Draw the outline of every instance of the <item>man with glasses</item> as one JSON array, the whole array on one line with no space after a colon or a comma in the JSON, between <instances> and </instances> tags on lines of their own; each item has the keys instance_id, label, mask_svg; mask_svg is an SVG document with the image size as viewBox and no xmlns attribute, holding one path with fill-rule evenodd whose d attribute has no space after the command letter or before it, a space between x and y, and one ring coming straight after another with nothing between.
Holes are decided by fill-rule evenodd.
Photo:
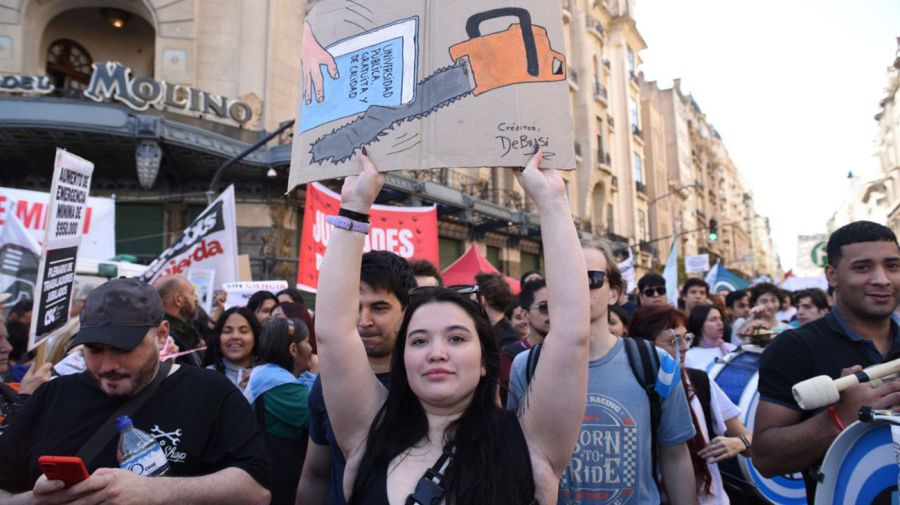
<instances>
[{"instance_id":1,"label":"man with glasses","mask_svg":"<svg viewBox=\"0 0 900 505\"><path fill-rule=\"evenodd\" d=\"M622 277L608 248L601 241L589 241L582 244L589 277L591 338L589 350L589 371L587 397L584 419L578 445L560 483L559 505L607 503L660 503L660 496L654 477L650 412L651 406L648 394L637 380L629 362L624 339L611 335L608 325L608 311L624 287ZM657 430L658 461L671 503L697 503L690 454L685 443L695 435L683 388L677 387L661 402L661 415ZM507 407L516 410L528 384L527 370L530 357L534 350L517 355L513 363ZM536 376L530 380L542 380Z\"/></svg>"},{"instance_id":2,"label":"man with glasses","mask_svg":"<svg viewBox=\"0 0 900 505\"><path fill-rule=\"evenodd\" d=\"M667 295L665 279L661 275L651 272L646 274L638 281L639 299L639 305L664 305L669 303Z\"/></svg>"},{"instance_id":3,"label":"man with glasses","mask_svg":"<svg viewBox=\"0 0 900 505\"><path fill-rule=\"evenodd\" d=\"M501 401L506 402L510 372L514 358L519 354L543 342L550 329L550 323L548 297L545 280L541 278L527 282L523 285L519 297L520 305L527 313L529 324L529 334L525 337L503 346L500 355L500 365Z\"/></svg>"}]
</instances>

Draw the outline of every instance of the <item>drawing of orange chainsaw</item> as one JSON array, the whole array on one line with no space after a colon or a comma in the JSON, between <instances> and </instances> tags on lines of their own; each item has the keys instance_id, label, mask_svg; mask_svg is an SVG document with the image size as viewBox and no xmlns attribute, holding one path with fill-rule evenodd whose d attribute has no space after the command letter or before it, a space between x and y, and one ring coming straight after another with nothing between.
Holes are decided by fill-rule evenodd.
<instances>
[{"instance_id":1,"label":"drawing of orange chainsaw","mask_svg":"<svg viewBox=\"0 0 900 505\"><path fill-rule=\"evenodd\" d=\"M312 161L320 163L330 159L337 163L349 159L357 148L370 144L401 122L421 118L471 93L476 96L495 89L511 85L538 82L564 81L566 77L566 60L563 54L553 51L545 27L532 25L530 12L522 8L509 7L491 10L475 14L467 20L466 29L469 39L451 46L449 51L454 64L440 69L417 84L416 98L409 103L393 107L372 106L358 119L334 130L315 141L311 146ZM480 24L486 20L506 16L518 17L519 22L502 31L485 35L480 32Z\"/></svg>"}]
</instances>

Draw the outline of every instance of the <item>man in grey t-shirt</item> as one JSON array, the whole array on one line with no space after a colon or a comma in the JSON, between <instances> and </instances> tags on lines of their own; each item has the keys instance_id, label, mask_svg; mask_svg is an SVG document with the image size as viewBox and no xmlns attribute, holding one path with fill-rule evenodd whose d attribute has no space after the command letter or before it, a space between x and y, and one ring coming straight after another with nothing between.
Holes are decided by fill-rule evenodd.
<instances>
[{"instance_id":1,"label":"man in grey t-shirt","mask_svg":"<svg viewBox=\"0 0 900 505\"><path fill-rule=\"evenodd\" d=\"M559 505L628 504L660 503L660 494L653 477L650 408L649 398L631 370L623 340L612 335L608 328L608 306L622 288L622 280L610 253L601 243L585 244L584 253L588 270L607 272L602 286L591 285L591 334L588 388L585 415L581 433L570 464L564 473L560 484ZM683 387L676 387L662 403L662 412L657 434L658 460L670 503L698 503L694 477L687 443L695 434ZM527 388L525 372L529 351L516 356L512 368L507 406L516 409ZM664 351L658 350L661 360Z\"/></svg>"}]
</instances>

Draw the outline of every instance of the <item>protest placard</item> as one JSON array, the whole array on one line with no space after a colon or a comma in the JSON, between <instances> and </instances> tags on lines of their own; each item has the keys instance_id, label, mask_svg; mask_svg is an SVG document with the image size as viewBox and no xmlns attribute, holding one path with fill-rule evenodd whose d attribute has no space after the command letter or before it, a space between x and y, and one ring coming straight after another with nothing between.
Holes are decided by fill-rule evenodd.
<instances>
[{"instance_id":1,"label":"protest placard","mask_svg":"<svg viewBox=\"0 0 900 505\"><path fill-rule=\"evenodd\" d=\"M245 306L252 295L258 291L269 291L275 294L288 287L287 281L279 280L270 280L267 281L231 282L223 285L223 289L226 291L227 297L225 304L226 309L237 306Z\"/></svg>"},{"instance_id":2,"label":"protest placard","mask_svg":"<svg viewBox=\"0 0 900 505\"><path fill-rule=\"evenodd\" d=\"M393 252L407 259L422 259L430 261L436 266L440 265L438 239L437 210L434 206L420 207L404 207L381 205L373 205L370 214L371 228L365 239L364 251L383 250ZM307 189L300 248L297 287L310 292L316 292L320 265L334 226L324 222L327 215L337 215L340 208L340 195L317 183L310 183Z\"/></svg>"},{"instance_id":3,"label":"protest placard","mask_svg":"<svg viewBox=\"0 0 900 505\"><path fill-rule=\"evenodd\" d=\"M237 281L237 245L234 196L234 187L230 186L190 224L176 242L151 263L142 278L145 282L152 283L160 277L166 275L187 275L191 269L200 268L215 271L214 289L225 283Z\"/></svg>"},{"instance_id":4,"label":"protest placard","mask_svg":"<svg viewBox=\"0 0 900 505\"><path fill-rule=\"evenodd\" d=\"M702 273L710 270L709 259L709 254L700 254L698 255L691 255L685 256L685 273Z\"/></svg>"},{"instance_id":5,"label":"protest placard","mask_svg":"<svg viewBox=\"0 0 900 505\"><path fill-rule=\"evenodd\" d=\"M208 315L212 307L214 292L215 271L210 269L196 268L191 268L188 273L187 278L196 290L200 305Z\"/></svg>"},{"instance_id":6,"label":"protest placard","mask_svg":"<svg viewBox=\"0 0 900 505\"><path fill-rule=\"evenodd\" d=\"M5 303L5 307L10 307L23 300L28 299L33 300L38 269L41 257L41 248L30 232L24 228L12 210L7 210L6 223L0 230L0 294L10 295Z\"/></svg>"},{"instance_id":7,"label":"protest placard","mask_svg":"<svg viewBox=\"0 0 900 505\"><path fill-rule=\"evenodd\" d=\"M84 259L109 260L116 255L115 226L115 202L112 198L88 197L82 230L83 234L79 249L79 258ZM4 230L7 221L6 216L11 214L16 216L23 227L40 246L43 242L50 211L50 193L19 189L0 187L0 234Z\"/></svg>"},{"instance_id":8,"label":"protest placard","mask_svg":"<svg viewBox=\"0 0 900 505\"><path fill-rule=\"evenodd\" d=\"M57 148L49 204L49 215L37 277L33 315L29 335L28 351L32 350L68 321L75 275L75 267L78 249L82 236L93 167L93 163Z\"/></svg>"},{"instance_id":9,"label":"protest placard","mask_svg":"<svg viewBox=\"0 0 900 505\"><path fill-rule=\"evenodd\" d=\"M289 190L302 183L358 173L358 163L350 162L355 150L365 146L382 171L448 167L523 166L538 147L544 150L544 167L575 169L573 125L569 104L568 68L560 2L556 0L511 1L507 0L465 0L446 2L411 0L369 0L362 10L354 0L325 0L316 3L305 20L301 59L301 90L293 144Z\"/></svg>"}]
</instances>

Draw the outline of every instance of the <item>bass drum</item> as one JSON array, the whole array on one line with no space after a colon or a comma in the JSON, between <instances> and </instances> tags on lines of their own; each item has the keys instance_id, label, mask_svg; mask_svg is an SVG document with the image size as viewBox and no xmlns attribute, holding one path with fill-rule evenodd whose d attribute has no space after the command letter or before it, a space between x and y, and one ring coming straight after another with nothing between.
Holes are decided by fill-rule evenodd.
<instances>
[{"instance_id":1,"label":"bass drum","mask_svg":"<svg viewBox=\"0 0 900 505\"><path fill-rule=\"evenodd\" d=\"M890 424L876 421L871 423L855 422L846 429L837 437L828 450L820 470L820 480L816 492L816 504L853 505L885 505L897 503L898 489L898 461L893 444Z\"/></svg>"},{"instance_id":2,"label":"bass drum","mask_svg":"<svg viewBox=\"0 0 900 505\"><path fill-rule=\"evenodd\" d=\"M718 360L709 370L709 374L733 403L739 407L742 413L742 421L749 431L753 432L755 415L759 397L757 388L759 364L763 348L751 345L746 345ZM770 478L763 477L753 466L752 459L744 456L740 456L718 464L727 488L736 488L745 497L759 496L769 503L779 505L807 505L806 492L804 480L801 473Z\"/></svg>"}]
</instances>

